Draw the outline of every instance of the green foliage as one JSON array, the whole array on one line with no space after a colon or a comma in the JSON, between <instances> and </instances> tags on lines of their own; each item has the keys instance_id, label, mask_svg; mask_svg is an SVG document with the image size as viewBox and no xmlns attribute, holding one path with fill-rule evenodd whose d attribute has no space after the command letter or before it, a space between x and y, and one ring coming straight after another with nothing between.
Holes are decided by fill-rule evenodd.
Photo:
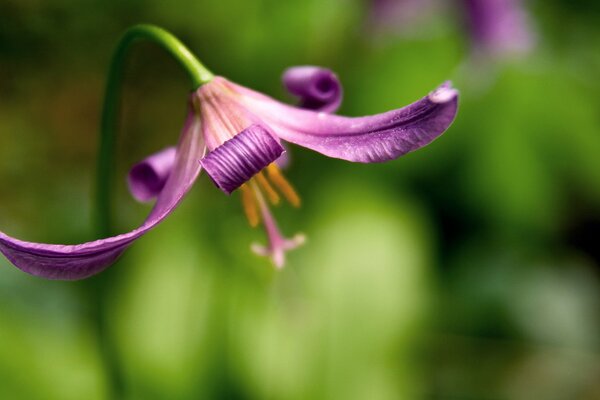
<instances>
[{"instance_id":1,"label":"green foliage","mask_svg":"<svg viewBox=\"0 0 600 400\"><path fill-rule=\"evenodd\" d=\"M292 166L286 173L304 199L302 209L275 208L284 233L305 232L308 244L290 254L289 265L281 273L249 252L248 243L265 239L246 224L236 195L226 199L204 176L175 214L131 249L110 271L109 288L103 301L118 368L107 373L95 326L98 316L89 312L87 284L47 282L25 276L0 259L0 399L111 399L110 374L121 374L125 399L255 398L260 399L567 398L598 399L599 304L600 148L600 102L597 1L538 1L533 11L539 38L534 52L520 59L478 65L471 61L463 31L450 12L439 20L433 33L409 38L391 33L373 37L367 22L368 2L355 0L93 1L4 1L0 5L0 229L25 239L55 242L77 242L91 238L91 192L102 90L111 52L120 34L133 23L147 22L164 26L183 40L212 71L286 101L279 75L290 64L319 64L335 69L345 87L342 114L357 115L380 112L414 101L448 78L461 90L459 117L449 131L429 147L388 164L363 166L340 162L292 147ZM188 90L186 77L164 53L150 45L140 45L133 53L127 69L117 173L122 177L133 162L176 141L183 120ZM115 199L115 221L122 231L137 225L149 209L130 200L123 179Z\"/></svg>"}]
</instances>

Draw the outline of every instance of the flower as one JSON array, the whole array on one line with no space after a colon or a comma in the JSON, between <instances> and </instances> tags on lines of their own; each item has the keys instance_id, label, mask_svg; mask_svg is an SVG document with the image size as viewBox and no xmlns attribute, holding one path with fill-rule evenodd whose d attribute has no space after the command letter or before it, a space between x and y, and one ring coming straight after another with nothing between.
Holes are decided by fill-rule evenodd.
<instances>
[{"instance_id":1,"label":"flower","mask_svg":"<svg viewBox=\"0 0 600 400\"><path fill-rule=\"evenodd\" d=\"M130 232L82 244L66 245L36 243L18 240L0 231L0 250L15 266L28 273L51 279L81 279L99 272L114 262L128 246L167 217L182 200L203 168L217 187L228 194L240 187L243 206L250 224L255 226L262 222L269 239L268 246L253 245L252 249L257 253L271 257L276 266L283 266L285 253L305 241L301 234L288 239L281 234L268 205L278 203L283 195L294 207L300 205L300 199L275 162L285 152L281 142L290 142L335 158L364 163L389 161L426 145L443 133L451 124L457 112L457 92L447 82L420 100L403 108L376 115L363 117L346 117L287 105L221 77L216 77L190 95L188 116L176 148L166 149L146 159L132 168L128 178L129 187L136 198L145 201L157 197L154 207L143 224ZM336 77L331 72L313 67L303 67L286 71L283 83L300 98L300 104L327 111L336 110L341 98L341 89Z\"/></svg>"},{"instance_id":2,"label":"flower","mask_svg":"<svg viewBox=\"0 0 600 400\"><path fill-rule=\"evenodd\" d=\"M436 0L371 0L368 18L368 26L373 34L390 33L405 37L417 36L421 38L425 33L430 34L430 23L433 16L448 13L443 7L446 5L444 1Z\"/></svg>"},{"instance_id":3,"label":"flower","mask_svg":"<svg viewBox=\"0 0 600 400\"><path fill-rule=\"evenodd\" d=\"M527 53L534 46L534 36L531 30L528 15L524 8L521 0L463 0L468 25L475 55L492 56L507 56Z\"/></svg>"},{"instance_id":4,"label":"flower","mask_svg":"<svg viewBox=\"0 0 600 400\"><path fill-rule=\"evenodd\" d=\"M528 13L524 7L522 0L460 0L456 6L457 12L444 8L450 6L441 0L371 0L370 9L370 24L378 31L391 31L404 34L415 34L422 36L432 30L430 26L432 21L436 23L440 16L446 16L455 14L462 17L467 28L471 43L473 55L481 59L503 57L527 53L534 46L535 36L532 31Z\"/></svg>"}]
</instances>

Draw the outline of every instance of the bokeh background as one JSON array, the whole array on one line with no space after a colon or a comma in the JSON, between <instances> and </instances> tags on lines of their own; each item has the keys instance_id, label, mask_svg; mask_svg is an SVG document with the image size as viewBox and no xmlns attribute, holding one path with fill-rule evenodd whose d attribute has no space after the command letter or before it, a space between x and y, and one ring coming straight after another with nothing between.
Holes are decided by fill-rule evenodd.
<instances>
[{"instance_id":1,"label":"bokeh background","mask_svg":"<svg viewBox=\"0 0 600 400\"><path fill-rule=\"evenodd\" d=\"M444 136L420 151L382 165L350 164L291 146L292 163L286 174L303 198L303 208L278 207L275 211L284 233L305 232L308 244L289 254L288 265L281 273L249 251L250 242L265 240L261 231L248 227L237 195L226 197L203 175L180 208L160 226L140 240L107 272L83 282L54 282L28 276L0 258L0 399L599 399L600 395L600 4L594 0L541 0L524 3L534 44L528 50L511 55L476 52L460 1L420 8L409 18L381 18L373 8L377 2L350 0L168 0L0 0L0 229L22 239L60 243L76 243L97 238L91 222L98 124L106 70L118 37L130 25L142 22L156 23L176 34L216 73L280 99L293 102L281 87L280 75L288 65L313 64L334 68L344 85L345 97L340 113L353 116L381 112L410 103L449 78L461 92L458 119ZM127 70L118 158L119 183L114 199L118 231L137 227L150 208L129 198L124 179L128 167L150 153L176 141L186 113L187 77L161 50L150 44L139 44L132 53Z\"/></svg>"}]
</instances>

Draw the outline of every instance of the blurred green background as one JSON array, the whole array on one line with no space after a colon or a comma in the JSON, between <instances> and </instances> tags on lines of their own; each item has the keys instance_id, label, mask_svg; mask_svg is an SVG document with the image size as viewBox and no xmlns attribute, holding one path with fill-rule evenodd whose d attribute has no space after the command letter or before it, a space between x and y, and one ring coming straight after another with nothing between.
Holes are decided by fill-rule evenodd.
<instances>
[{"instance_id":1,"label":"blurred green background","mask_svg":"<svg viewBox=\"0 0 600 400\"><path fill-rule=\"evenodd\" d=\"M264 241L262 232L248 227L237 194L228 199L203 175L180 208L160 226L140 240L109 271L84 282L53 282L27 276L0 258L0 399L600 399L600 7L598 1L539 0L527 4L537 39L536 49L524 56L479 64L470 61L470 43L455 3L408 35L389 29L373 29L369 1L343 0L170 0L51 0L0 0L0 229L21 239L72 244L95 238L91 222L97 132L106 68L119 36L130 24L155 23L177 34L215 73L280 99L294 102L281 88L280 74L286 67L305 63L334 68L344 85L345 97L340 113L355 116L387 111L418 99L447 78L461 90L459 117L447 133L427 148L382 165L353 165L292 146L292 164L286 174L304 200L299 211L285 206L274 209L284 233L302 231L308 235L307 245L289 254L288 265L281 273L249 251L249 242ZM150 208L129 198L124 179L128 167L150 153L176 142L186 111L187 77L162 51L151 44L139 44L128 64L119 149L119 186L115 199L119 231L137 227Z\"/></svg>"}]
</instances>

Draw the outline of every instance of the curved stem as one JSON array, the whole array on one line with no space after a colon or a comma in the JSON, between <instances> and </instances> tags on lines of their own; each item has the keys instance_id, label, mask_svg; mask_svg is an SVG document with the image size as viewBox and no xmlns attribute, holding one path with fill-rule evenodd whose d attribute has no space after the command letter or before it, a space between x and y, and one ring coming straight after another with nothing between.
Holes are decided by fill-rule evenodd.
<instances>
[{"instance_id":1,"label":"curved stem","mask_svg":"<svg viewBox=\"0 0 600 400\"><path fill-rule=\"evenodd\" d=\"M129 48L139 40L147 40L155 43L165 50L184 68L190 78L193 91L213 79L213 74L192 54L190 50L173 35L164 29L151 25L142 24L129 28L120 39L110 64L106 87L101 120L99 154L97 169L96 204L96 224L99 234L103 237L109 236L111 232L111 205L110 201L114 168L114 148L118 122L120 103L119 99L123 80L123 68Z\"/></svg>"},{"instance_id":2,"label":"curved stem","mask_svg":"<svg viewBox=\"0 0 600 400\"><path fill-rule=\"evenodd\" d=\"M99 236L106 237L111 234L111 196L115 165L115 140L118 127L121 88L123 81L123 69L128 51L133 44L141 40L147 40L155 43L168 52L188 74L193 91L214 77L179 40L167 31L153 25L137 25L126 31L118 43L109 68L101 118L99 152L97 165L95 223ZM107 294L111 287L111 271L106 271L97 277L84 281L82 286L88 299L89 308L88 313L97 335L100 353L109 381L109 398L122 398L125 388L116 345L112 342L106 302L110 298Z\"/></svg>"}]
</instances>

